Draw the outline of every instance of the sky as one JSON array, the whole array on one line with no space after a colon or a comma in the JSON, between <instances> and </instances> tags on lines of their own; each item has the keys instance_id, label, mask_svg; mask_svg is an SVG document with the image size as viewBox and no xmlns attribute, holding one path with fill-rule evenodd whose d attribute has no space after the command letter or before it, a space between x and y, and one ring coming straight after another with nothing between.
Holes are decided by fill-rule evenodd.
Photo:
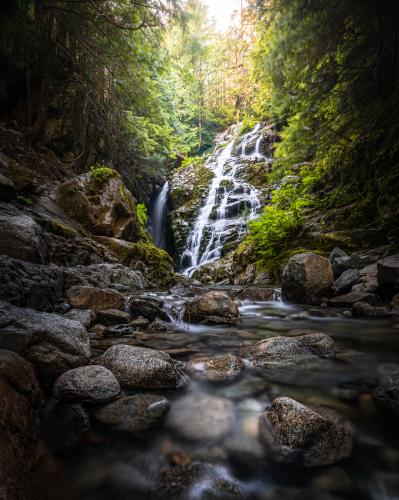
<instances>
[{"instance_id":1,"label":"sky","mask_svg":"<svg viewBox=\"0 0 399 500\"><path fill-rule=\"evenodd\" d=\"M216 26L219 31L226 31L230 23L231 18L231 14L240 7L240 0L202 0L208 7L209 14L211 18L214 18L216 22Z\"/></svg>"}]
</instances>

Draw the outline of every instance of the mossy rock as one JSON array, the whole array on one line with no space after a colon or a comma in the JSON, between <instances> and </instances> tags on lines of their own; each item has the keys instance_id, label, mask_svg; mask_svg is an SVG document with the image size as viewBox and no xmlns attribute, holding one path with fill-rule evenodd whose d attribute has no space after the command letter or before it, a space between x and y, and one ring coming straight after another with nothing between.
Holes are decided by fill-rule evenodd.
<instances>
[{"instance_id":1,"label":"mossy rock","mask_svg":"<svg viewBox=\"0 0 399 500\"><path fill-rule=\"evenodd\" d=\"M28 169L23 166L12 158L8 156L3 153L0 153L0 172L13 182L14 185L17 192L27 192L30 190L32 183L32 172Z\"/></svg>"},{"instance_id":2,"label":"mossy rock","mask_svg":"<svg viewBox=\"0 0 399 500\"><path fill-rule=\"evenodd\" d=\"M64 237L70 239L75 239L78 235L78 231L72 227L59 220L55 219L48 219L44 222L44 226L46 230L56 235Z\"/></svg>"}]
</instances>

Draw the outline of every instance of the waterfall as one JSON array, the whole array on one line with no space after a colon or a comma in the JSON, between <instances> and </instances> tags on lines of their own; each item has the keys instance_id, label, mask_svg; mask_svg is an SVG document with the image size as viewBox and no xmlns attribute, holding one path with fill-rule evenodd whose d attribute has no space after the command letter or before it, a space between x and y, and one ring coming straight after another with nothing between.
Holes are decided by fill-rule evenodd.
<instances>
[{"instance_id":1,"label":"waterfall","mask_svg":"<svg viewBox=\"0 0 399 500\"><path fill-rule=\"evenodd\" d=\"M261 209L260 191L239 176L247 161L265 161L266 159L260 152L262 136L259 132L262 124L257 124L253 130L244 135L240 144L235 148L236 136L225 146L218 149L208 160L206 165L214 174L205 203L200 209L191 231L188 236L185 250L181 258L181 267L183 274L190 276L195 270L199 266L211 263L221 258L223 246L228 242L243 237L247 229L249 221L255 218ZM253 154L248 154L249 144L252 144Z\"/></svg>"},{"instance_id":2,"label":"waterfall","mask_svg":"<svg viewBox=\"0 0 399 500\"><path fill-rule=\"evenodd\" d=\"M169 182L166 182L163 186L156 199L154 204L153 215L152 228L154 244L160 248L165 248L166 244L166 228L167 206L168 197L169 189Z\"/></svg>"}]
</instances>

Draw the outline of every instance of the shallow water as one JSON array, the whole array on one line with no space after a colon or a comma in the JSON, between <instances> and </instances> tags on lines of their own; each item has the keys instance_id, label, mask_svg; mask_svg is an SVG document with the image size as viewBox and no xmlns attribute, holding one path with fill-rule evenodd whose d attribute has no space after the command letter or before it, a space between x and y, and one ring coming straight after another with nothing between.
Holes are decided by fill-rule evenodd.
<instances>
[{"instance_id":1,"label":"shallow water","mask_svg":"<svg viewBox=\"0 0 399 500\"><path fill-rule=\"evenodd\" d=\"M238 327L189 326L177 321L173 332L139 334L133 339L124 338L93 342L94 353L98 354L114 343L141 345L164 350L177 359L186 361L198 353L212 356L228 353L246 355L246 348L263 339L280 335L295 335L311 332L325 332L334 339L340 351L339 360L324 360L316 366L267 370L251 367L249 361L238 379L228 383L207 383L189 376L184 387L175 391L162 391L171 401L171 412L161 426L137 438L116 433L95 424L84 441L72 455L61 458L69 472L76 498L93 500L157 498L159 474L173 463L202 462L211 464L211 475L195 483L181 498L193 499L208 498L225 498L209 494L213 478L230 481L246 494L246 498L263 499L345 498L391 500L399 498L399 434L397 418L377 407L371 395L373 389L381 380L399 374L399 321L393 317L377 320L342 317L343 310L285 305L280 302L242 303L240 309L241 321ZM352 423L355 440L353 457L332 466L311 469L277 466L270 464L258 437L258 419L272 399L282 395L291 397L311 406L326 406L334 409ZM183 299L164 295L167 310L179 310ZM169 497L163 492L161 498Z\"/></svg>"}]
</instances>

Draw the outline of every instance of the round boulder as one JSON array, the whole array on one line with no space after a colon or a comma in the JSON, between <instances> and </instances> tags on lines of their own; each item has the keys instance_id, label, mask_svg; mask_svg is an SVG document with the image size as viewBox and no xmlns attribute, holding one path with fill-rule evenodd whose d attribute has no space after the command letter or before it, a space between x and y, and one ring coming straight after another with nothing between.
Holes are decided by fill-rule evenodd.
<instances>
[{"instance_id":1,"label":"round boulder","mask_svg":"<svg viewBox=\"0 0 399 500\"><path fill-rule=\"evenodd\" d=\"M287 300L302 303L317 304L323 296L329 295L334 281L334 275L332 265L328 259L319 255L312 253L304 253L295 255L291 257L283 273L282 286L282 290L283 294Z\"/></svg>"},{"instance_id":2,"label":"round boulder","mask_svg":"<svg viewBox=\"0 0 399 500\"><path fill-rule=\"evenodd\" d=\"M193 300L186 302L185 307L184 320L191 323L218 324L227 324L236 325L239 321L239 312L237 304L234 301L227 293L220 291L211 291L202 296L193 299Z\"/></svg>"},{"instance_id":3,"label":"round boulder","mask_svg":"<svg viewBox=\"0 0 399 500\"><path fill-rule=\"evenodd\" d=\"M103 366L91 365L81 367L67 371L58 378L54 385L53 391L54 395L58 400L65 401L83 402L90 403L98 403L112 400L120 394L120 386L116 378L112 372Z\"/></svg>"},{"instance_id":4,"label":"round boulder","mask_svg":"<svg viewBox=\"0 0 399 500\"><path fill-rule=\"evenodd\" d=\"M230 354L216 357L199 357L190 361L187 366L187 371L192 374L197 376L202 379L211 382L218 382L235 379L239 376L245 365L241 358Z\"/></svg>"}]
</instances>

